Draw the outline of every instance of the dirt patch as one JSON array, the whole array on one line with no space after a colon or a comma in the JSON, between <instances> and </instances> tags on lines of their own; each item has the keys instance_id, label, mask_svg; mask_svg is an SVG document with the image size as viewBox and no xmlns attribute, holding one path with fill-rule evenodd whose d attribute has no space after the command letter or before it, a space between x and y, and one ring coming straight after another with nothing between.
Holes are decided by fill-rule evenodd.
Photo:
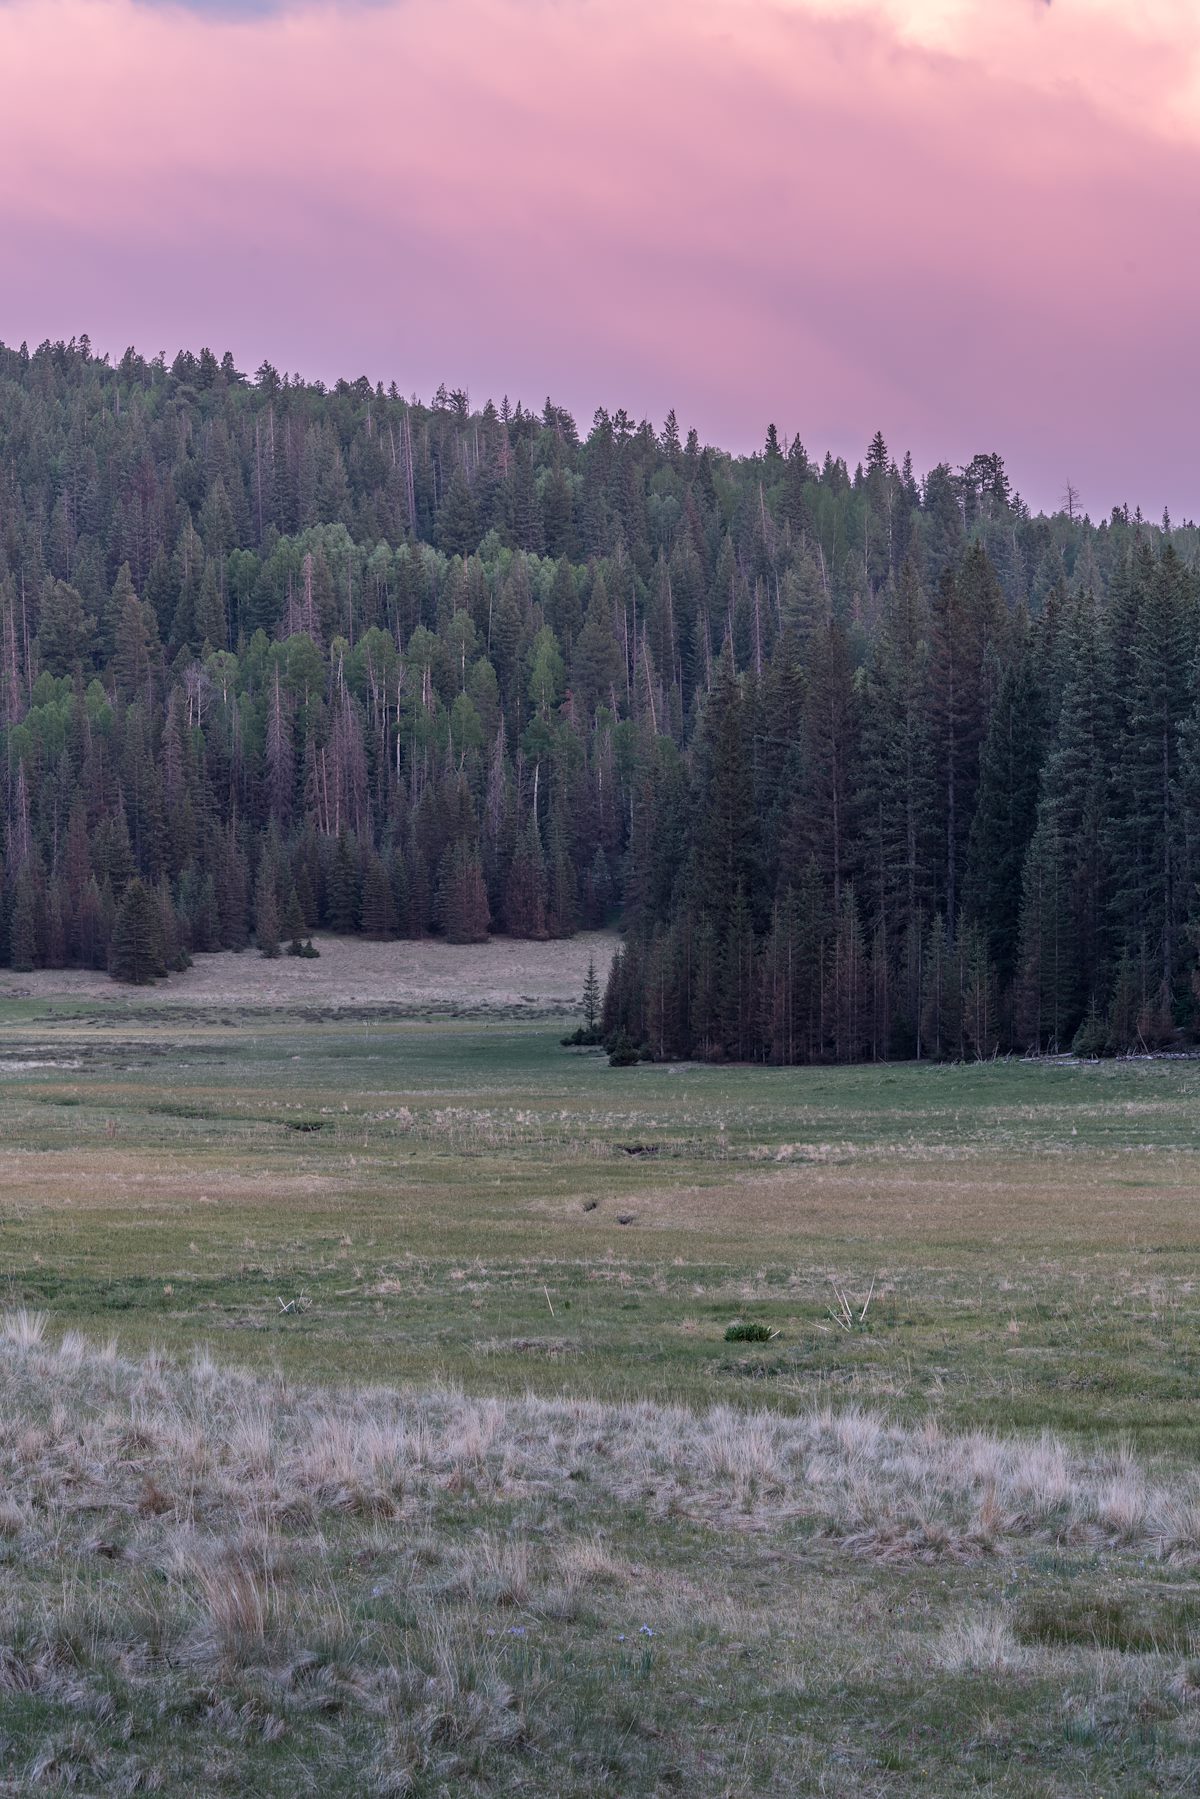
<instances>
[{"instance_id":1,"label":"dirt patch","mask_svg":"<svg viewBox=\"0 0 1200 1799\"><path fill-rule=\"evenodd\" d=\"M191 968L150 989L128 989L115 984L105 974L80 970L47 970L0 979L0 997L102 999L140 1007L158 1005L189 1007L294 1008L311 1012L367 1007L392 1007L415 1015L474 1016L560 1016L577 1011L590 957L603 985L619 938L606 931L543 944L497 938L480 945L453 945L437 940L390 942L318 936L319 960L282 957L268 961L252 950L198 956Z\"/></svg>"}]
</instances>

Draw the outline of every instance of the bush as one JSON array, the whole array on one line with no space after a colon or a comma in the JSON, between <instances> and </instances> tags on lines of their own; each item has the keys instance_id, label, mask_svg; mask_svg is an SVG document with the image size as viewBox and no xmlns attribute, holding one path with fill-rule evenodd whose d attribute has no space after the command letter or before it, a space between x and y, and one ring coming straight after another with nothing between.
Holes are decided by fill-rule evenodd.
<instances>
[{"instance_id":1,"label":"bush","mask_svg":"<svg viewBox=\"0 0 1200 1799\"><path fill-rule=\"evenodd\" d=\"M1082 1059L1093 1059L1106 1055L1110 1049L1108 1028L1105 1019L1093 1008L1085 1017L1079 1026L1071 1045L1072 1053Z\"/></svg>"},{"instance_id":2,"label":"bush","mask_svg":"<svg viewBox=\"0 0 1200 1799\"><path fill-rule=\"evenodd\" d=\"M609 1064L613 1067L626 1067L634 1065L641 1059L639 1050L631 1042L625 1031L621 1030L609 1045Z\"/></svg>"},{"instance_id":3,"label":"bush","mask_svg":"<svg viewBox=\"0 0 1200 1799\"><path fill-rule=\"evenodd\" d=\"M743 1342L762 1343L771 1341L779 1336L778 1330L759 1322L750 1322L736 1321L727 1326L723 1339L728 1342Z\"/></svg>"}]
</instances>

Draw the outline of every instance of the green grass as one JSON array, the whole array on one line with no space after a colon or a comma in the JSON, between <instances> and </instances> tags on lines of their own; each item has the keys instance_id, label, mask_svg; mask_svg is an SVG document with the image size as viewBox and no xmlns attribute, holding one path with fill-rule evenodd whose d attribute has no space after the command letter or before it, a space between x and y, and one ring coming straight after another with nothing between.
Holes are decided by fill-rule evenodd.
<instances>
[{"instance_id":1,"label":"green grass","mask_svg":"<svg viewBox=\"0 0 1200 1799\"><path fill-rule=\"evenodd\" d=\"M848 1396L912 1417L934 1403L948 1423L1084 1433L1190 1455L1199 1450L1193 1249L1200 1124L1200 1067L1189 1063L828 1070L610 1069L602 1056L559 1049L553 1028L399 1023L179 1022L155 1014L56 1018L43 1008L0 1023L0 1061L77 1061L0 1077L0 1131L9 1148L0 1178L0 1275L13 1301L49 1306L62 1322L102 1333L117 1323L130 1348L214 1341L223 1354L317 1378L458 1379L477 1391L571 1388L604 1396L805 1405L815 1397ZM780 1333L770 1345L726 1344L734 1321ZM862 1328L840 1330L835 1288L858 1310L871 1294Z\"/></svg>"},{"instance_id":2,"label":"green grass","mask_svg":"<svg viewBox=\"0 0 1200 1799\"><path fill-rule=\"evenodd\" d=\"M1112 1456L1185 1483L1200 1451L1196 1196L1200 1191L1200 1064L1182 1062L783 1070L610 1065L602 1054L560 1048L561 1022L415 1022L365 1008L357 1017L183 1010L121 1003L3 1002L0 1013L0 1298L138 1358L156 1346L301 1382L710 1407L798 1416L855 1405L905 1428L1059 1435L1084 1462ZM758 1494L725 1516L598 1490L593 1476L534 1494L430 1492L394 1532L357 1516L327 1518L320 1553L294 1520L280 1525L293 1576L341 1595L336 1654L379 1679L390 1658L452 1687L445 1731L467 1733L454 1752L408 1743L409 1790L423 1792L1137 1793L1184 1789L1198 1774L1189 1554L1161 1564L1147 1539L1051 1527L988 1551L932 1536L927 1550L839 1547L817 1518L775 1518ZM307 1755L328 1792L385 1791L379 1716L345 1699L333 1713L265 1698L262 1667L238 1667L229 1716L195 1695L216 1674L125 1675L124 1698L101 1704L146 1606L125 1562L100 1565L80 1540L19 1559L26 1586L4 1630L38 1666L68 1578L83 1613L109 1617L82 1657L98 1747L38 1771L39 1748L73 1727L60 1680L0 1703L0 1765L11 1782L118 1786L132 1751L108 1740L126 1715L163 1790L290 1791ZM537 1560L543 1532L558 1544L598 1532L626 1572L548 1623L561 1580ZM534 1567L515 1636L510 1602L454 1585L463 1558L509 1534L528 1544ZM149 1604L156 1629L187 1635L195 1595L174 1590L171 1605ZM289 1624L265 1658L271 1672L312 1651ZM422 1703L409 1695L386 1729L412 1732ZM423 1557L396 1601L397 1557ZM981 1648L961 1620L998 1621ZM471 1709L470 1668L493 1697ZM211 1726L224 1748L212 1761L200 1742Z\"/></svg>"}]
</instances>

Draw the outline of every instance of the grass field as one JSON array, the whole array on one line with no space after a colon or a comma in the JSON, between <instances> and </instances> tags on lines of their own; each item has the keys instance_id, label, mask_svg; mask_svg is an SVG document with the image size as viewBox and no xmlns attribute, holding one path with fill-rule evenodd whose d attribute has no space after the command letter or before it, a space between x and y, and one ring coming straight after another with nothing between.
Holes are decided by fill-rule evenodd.
<instances>
[{"instance_id":1,"label":"grass field","mask_svg":"<svg viewBox=\"0 0 1200 1799\"><path fill-rule=\"evenodd\" d=\"M562 966L541 998L528 969L489 996L481 963L466 1007L430 991L420 1020L397 1004L322 1004L320 987L231 1000L244 957L187 988L134 998L90 990L0 999L0 1522L0 1764L9 1790L545 1794L1169 1793L1200 1781L1200 1527L1197 1262L1200 1064L1184 1061L795 1071L637 1066L559 1047Z\"/></svg>"}]
</instances>

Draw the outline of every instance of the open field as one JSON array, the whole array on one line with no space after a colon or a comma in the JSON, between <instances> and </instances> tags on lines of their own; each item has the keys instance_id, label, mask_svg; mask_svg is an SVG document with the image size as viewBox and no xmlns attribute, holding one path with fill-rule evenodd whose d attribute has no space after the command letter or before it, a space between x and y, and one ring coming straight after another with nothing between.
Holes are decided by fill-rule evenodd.
<instances>
[{"instance_id":1,"label":"open field","mask_svg":"<svg viewBox=\"0 0 1200 1799\"><path fill-rule=\"evenodd\" d=\"M192 966L157 989L137 990L129 999L137 1012L153 1006L197 1008L234 1007L243 1012L265 1009L337 1011L384 1005L397 1014L495 1018L557 1015L577 1003L590 956L603 983L618 940L613 932L586 932L572 939L538 943L494 939L478 945L453 945L440 940L374 942L367 939L318 936L319 960L308 960L227 952L199 957ZM84 1001L102 1001L107 1011L120 1011L123 997L106 974L90 970L44 971L17 974L0 969L0 998L70 997Z\"/></svg>"},{"instance_id":2,"label":"open field","mask_svg":"<svg viewBox=\"0 0 1200 1799\"><path fill-rule=\"evenodd\" d=\"M0 1766L9 1790L390 1793L1165 1794L1200 1780L1200 1343L1195 1244L1200 1183L1200 1064L1185 1061L796 1071L636 1066L560 1049L552 1013L580 983L575 960L474 963L464 990L433 960L418 992L393 968L365 993L335 953L306 966L224 957L147 996L34 983L0 1005L0 1481Z\"/></svg>"}]
</instances>

